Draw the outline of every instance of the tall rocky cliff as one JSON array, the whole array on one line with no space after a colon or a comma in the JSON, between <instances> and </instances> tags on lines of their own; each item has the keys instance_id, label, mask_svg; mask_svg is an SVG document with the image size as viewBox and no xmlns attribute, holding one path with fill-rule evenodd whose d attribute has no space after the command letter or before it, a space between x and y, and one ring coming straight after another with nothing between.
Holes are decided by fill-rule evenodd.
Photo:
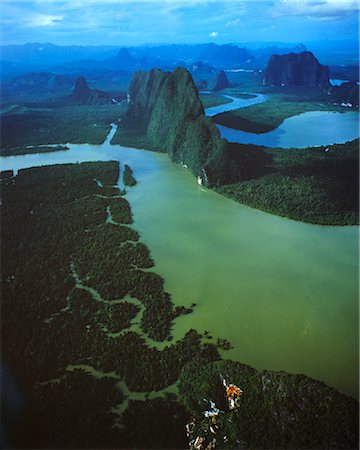
<instances>
[{"instance_id":1,"label":"tall rocky cliff","mask_svg":"<svg viewBox=\"0 0 360 450\"><path fill-rule=\"evenodd\" d=\"M168 153L173 161L180 162L188 166L190 170L206 184L219 184L225 175L227 141L221 140L219 132L211 119L205 116L203 107L191 76L188 71L182 68L176 68L173 73L163 71L159 69L153 69L149 72L139 71L135 73L129 89L129 107L127 113L120 124L118 131L112 142L155 150Z\"/></svg>"},{"instance_id":2,"label":"tall rocky cliff","mask_svg":"<svg viewBox=\"0 0 360 450\"><path fill-rule=\"evenodd\" d=\"M217 91L230 87L230 84L226 74L224 70L219 70L215 75L210 85L210 89L214 91Z\"/></svg>"},{"instance_id":3,"label":"tall rocky cliff","mask_svg":"<svg viewBox=\"0 0 360 450\"><path fill-rule=\"evenodd\" d=\"M329 79L329 68L320 64L316 57L310 52L306 51L298 54L292 53L281 55L272 55L264 74L263 84L270 86L280 86L293 87L298 86L309 87L326 88L330 86Z\"/></svg>"},{"instance_id":4,"label":"tall rocky cliff","mask_svg":"<svg viewBox=\"0 0 360 450\"><path fill-rule=\"evenodd\" d=\"M94 89L90 89L84 77L78 77L75 83L75 86L72 95L73 99L78 102L82 104L92 105L96 106L115 103L110 94L100 90Z\"/></svg>"}]
</instances>

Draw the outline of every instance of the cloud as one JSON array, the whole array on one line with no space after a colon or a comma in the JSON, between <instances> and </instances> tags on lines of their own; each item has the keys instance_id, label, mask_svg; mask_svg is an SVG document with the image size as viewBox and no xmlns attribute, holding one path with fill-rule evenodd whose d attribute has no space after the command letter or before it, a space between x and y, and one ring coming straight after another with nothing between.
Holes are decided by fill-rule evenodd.
<instances>
[{"instance_id":1,"label":"cloud","mask_svg":"<svg viewBox=\"0 0 360 450\"><path fill-rule=\"evenodd\" d=\"M236 26L240 24L241 20L240 18L236 18L236 19L228 21L229 22L226 22L225 26L228 27Z\"/></svg>"},{"instance_id":2,"label":"cloud","mask_svg":"<svg viewBox=\"0 0 360 450\"><path fill-rule=\"evenodd\" d=\"M63 21L64 16L60 15L50 15L40 14L36 14L31 16L30 17L23 20L26 25L32 27L50 26L59 23L62 19Z\"/></svg>"},{"instance_id":3,"label":"cloud","mask_svg":"<svg viewBox=\"0 0 360 450\"><path fill-rule=\"evenodd\" d=\"M271 26L262 28L262 29L258 30L262 32L267 32L272 31L278 28L274 25Z\"/></svg>"},{"instance_id":4,"label":"cloud","mask_svg":"<svg viewBox=\"0 0 360 450\"><path fill-rule=\"evenodd\" d=\"M129 5L138 6L145 3L151 3L155 5L159 6L159 3L163 6L172 5L176 5L180 7L185 5L194 6L194 4L199 5L203 5L219 3L219 0L197 0L196 2L193 0L163 0L159 2L156 0L87 0L85 5ZM38 4L68 4L70 8L75 2L76 5L80 5L84 6L84 0L28 0L33 3ZM222 0L221 3L238 6L239 4L239 0ZM258 2L259 4L265 0L242 0L241 4ZM19 0L1 0L5 3L11 3Z\"/></svg>"},{"instance_id":5,"label":"cloud","mask_svg":"<svg viewBox=\"0 0 360 450\"><path fill-rule=\"evenodd\" d=\"M134 45L164 43L191 43L207 41L221 43L250 41L254 39L254 31L263 33L256 40L276 40L280 41L322 39L324 34L328 37L332 32L336 39L344 38L357 39L357 24L356 15L352 12L356 7L355 1L304 0L300 1L266 0L96 0L0 0L2 35L2 43L51 42L62 45L80 44L105 45ZM329 27L329 20L333 20L333 26ZM340 17L345 20L334 21ZM307 17L312 17L311 24Z\"/></svg>"},{"instance_id":6,"label":"cloud","mask_svg":"<svg viewBox=\"0 0 360 450\"><path fill-rule=\"evenodd\" d=\"M326 5L327 1L326 0L318 1L310 1L312 0L308 1L308 4L311 6L317 6Z\"/></svg>"},{"instance_id":7,"label":"cloud","mask_svg":"<svg viewBox=\"0 0 360 450\"><path fill-rule=\"evenodd\" d=\"M271 15L275 18L287 16L303 16L312 19L325 21L326 20L338 20L346 17L359 10L359 6L358 2L352 1L343 1L329 0L325 1L303 0L278 0L274 5L271 11Z\"/></svg>"}]
</instances>

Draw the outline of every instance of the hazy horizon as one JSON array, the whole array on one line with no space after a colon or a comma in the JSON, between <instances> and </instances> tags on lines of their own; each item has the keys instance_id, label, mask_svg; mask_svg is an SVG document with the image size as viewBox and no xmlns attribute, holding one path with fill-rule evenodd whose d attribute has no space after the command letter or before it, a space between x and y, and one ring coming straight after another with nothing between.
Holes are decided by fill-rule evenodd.
<instances>
[{"instance_id":1,"label":"hazy horizon","mask_svg":"<svg viewBox=\"0 0 360 450\"><path fill-rule=\"evenodd\" d=\"M219 43L209 40L199 41L190 43L179 41L170 43L162 42L146 42L139 44L129 45L123 45L121 42L112 44L81 44L75 43L63 44L59 44L49 41L25 41L17 43L6 43L0 42L0 46L11 46L34 45L52 45L60 47L68 47L72 46L87 47L122 48L139 47L150 47L172 45L182 45L186 46L211 44L222 45L230 45L247 47L260 48L263 46L276 46L276 45L290 48L301 44L305 46L313 44L320 45L324 45L328 46L334 44L339 44L358 45L360 41L357 39L336 39L329 41L328 39L325 44L323 40L301 41L276 41L268 39L270 40L236 42L232 41Z\"/></svg>"}]
</instances>

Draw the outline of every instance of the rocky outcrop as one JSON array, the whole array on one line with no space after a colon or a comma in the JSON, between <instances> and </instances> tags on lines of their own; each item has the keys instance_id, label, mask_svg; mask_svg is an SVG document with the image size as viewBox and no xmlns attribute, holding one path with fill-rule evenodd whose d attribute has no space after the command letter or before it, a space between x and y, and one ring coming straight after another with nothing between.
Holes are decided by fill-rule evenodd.
<instances>
[{"instance_id":1,"label":"rocky outcrop","mask_svg":"<svg viewBox=\"0 0 360 450\"><path fill-rule=\"evenodd\" d=\"M223 70L219 70L215 75L210 85L210 89L213 91L219 91L226 88L230 87L230 83L229 82L226 74Z\"/></svg>"},{"instance_id":2,"label":"rocky outcrop","mask_svg":"<svg viewBox=\"0 0 360 450\"><path fill-rule=\"evenodd\" d=\"M298 54L292 53L281 55L272 55L264 74L263 84L269 86L300 87L326 88L330 86L329 79L329 68L320 64L313 53L307 51Z\"/></svg>"},{"instance_id":3,"label":"rocky outcrop","mask_svg":"<svg viewBox=\"0 0 360 450\"><path fill-rule=\"evenodd\" d=\"M111 95L103 91L95 89L90 89L84 77L78 77L75 83L75 87L72 94L72 98L78 103L97 106L101 105L105 105L115 103L117 101L113 99Z\"/></svg>"},{"instance_id":4,"label":"rocky outcrop","mask_svg":"<svg viewBox=\"0 0 360 450\"><path fill-rule=\"evenodd\" d=\"M192 78L188 71L182 68L176 68L173 73L163 71L159 69L153 69L148 72L139 71L135 73L129 89L130 101L128 111L119 126L118 132L111 142L140 147L168 153L171 159L184 164L205 184L218 184L225 172L226 159L225 155L226 141L221 140L219 132L211 119L205 116L203 107Z\"/></svg>"},{"instance_id":5,"label":"rocky outcrop","mask_svg":"<svg viewBox=\"0 0 360 450\"><path fill-rule=\"evenodd\" d=\"M133 186L137 184L137 182L133 175L133 172L129 165L125 164L124 166L123 177L123 182L125 186Z\"/></svg>"},{"instance_id":6,"label":"rocky outcrop","mask_svg":"<svg viewBox=\"0 0 360 450\"><path fill-rule=\"evenodd\" d=\"M280 371L258 371L247 365L232 361L219 361L208 363L201 359L184 367L179 380L179 394L184 404L192 413L195 418L192 424L192 437L203 437L205 445L197 448L204 450L207 443L215 437L219 448L231 449L236 448L321 449L349 449L358 448L358 402L321 382L303 375L296 375ZM235 412L229 410L229 405L225 393L221 375L226 378L227 384L232 383L242 390L239 407ZM211 413L217 408L221 411L213 421L214 413L208 420L204 412L208 405L205 400L213 402Z\"/></svg>"},{"instance_id":7,"label":"rocky outcrop","mask_svg":"<svg viewBox=\"0 0 360 450\"><path fill-rule=\"evenodd\" d=\"M345 82L338 86L333 87L332 98L335 103L344 104L354 107L359 107L359 85L354 81L350 82Z\"/></svg>"}]
</instances>

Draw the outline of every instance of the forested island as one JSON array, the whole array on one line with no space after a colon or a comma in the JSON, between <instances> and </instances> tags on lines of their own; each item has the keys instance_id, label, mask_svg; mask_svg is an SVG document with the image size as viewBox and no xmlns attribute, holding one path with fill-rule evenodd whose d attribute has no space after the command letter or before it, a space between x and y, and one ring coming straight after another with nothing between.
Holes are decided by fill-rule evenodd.
<instances>
[{"instance_id":1,"label":"forested island","mask_svg":"<svg viewBox=\"0 0 360 450\"><path fill-rule=\"evenodd\" d=\"M35 153L33 154L40 153L47 153L55 151L62 151L69 150L69 147L64 145L42 145L38 146L25 147L5 148L0 148L0 156L10 156L30 154Z\"/></svg>"},{"instance_id":2,"label":"forested island","mask_svg":"<svg viewBox=\"0 0 360 450\"><path fill-rule=\"evenodd\" d=\"M359 138L351 142L323 147L317 147L302 149L271 149L263 147L239 145L243 152L251 151L258 156L258 170L262 169L258 176L249 174L249 178L236 183L225 184L214 188L219 193L246 205L281 216L305 222L326 225L357 225L359 221L358 207L359 189L359 174L357 169L359 162Z\"/></svg>"}]
</instances>

